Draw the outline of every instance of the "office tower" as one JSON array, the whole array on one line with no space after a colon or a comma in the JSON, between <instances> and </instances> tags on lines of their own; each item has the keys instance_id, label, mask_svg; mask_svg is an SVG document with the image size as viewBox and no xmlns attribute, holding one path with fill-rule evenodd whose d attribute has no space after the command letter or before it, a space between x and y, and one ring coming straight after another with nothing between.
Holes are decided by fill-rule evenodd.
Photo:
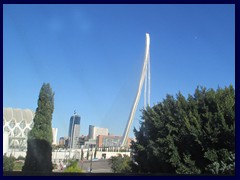
<instances>
[{"instance_id":1,"label":"office tower","mask_svg":"<svg viewBox=\"0 0 240 180\"><path fill-rule=\"evenodd\" d=\"M68 147L70 148L77 149L78 147L78 139L80 135L80 119L81 119L79 115L75 115L75 114L70 118L69 131L68 135L69 137L69 142Z\"/></svg>"}]
</instances>

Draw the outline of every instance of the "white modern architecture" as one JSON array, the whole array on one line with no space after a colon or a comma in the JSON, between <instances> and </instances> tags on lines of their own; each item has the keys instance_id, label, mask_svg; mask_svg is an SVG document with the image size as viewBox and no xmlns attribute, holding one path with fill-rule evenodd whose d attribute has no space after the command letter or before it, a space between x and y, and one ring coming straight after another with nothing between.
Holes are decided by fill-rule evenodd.
<instances>
[{"instance_id":1,"label":"white modern architecture","mask_svg":"<svg viewBox=\"0 0 240 180\"><path fill-rule=\"evenodd\" d=\"M8 147L4 147L7 148L13 148L26 149L27 143L27 138L28 132L32 129L33 125L33 119L35 115L34 111L33 111L29 109L23 109L15 108L17 109L9 108L4 108L3 111L3 127L4 135L3 139L6 141L4 142L8 141ZM6 140L6 136L8 133L8 140Z\"/></svg>"},{"instance_id":2,"label":"white modern architecture","mask_svg":"<svg viewBox=\"0 0 240 180\"><path fill-rule=\"evenodd\" d=\"M27 148L27 144L28 132L33 128L34 124L33 120L35 115L35 112L29 109L9 108L3 108L3 152L6 152L10 150L13 151L13 149L20 151L28 149ZM56 142L57 134L57 128L53 128L53 142Z\"/></svg>"},{"instance_id":3,"label":"white modern architecture","mask_svg":"<svg viewBox=\"0 0 240 180\"><path fill-rule=\"evenodd\" d=\"M121 146L126 146L127 142L127 140L130 128L134 118L139 101L143 84L145 81L144 96L144 107L146 110L146 106L150 106L150 36L147 32L146 34L146 42L145 55L144 62L143 66L140 80L137 93L129 117L125 130L123 134ZM148 92L148 96L147 94Z\"/></svg>"}]
</instances>

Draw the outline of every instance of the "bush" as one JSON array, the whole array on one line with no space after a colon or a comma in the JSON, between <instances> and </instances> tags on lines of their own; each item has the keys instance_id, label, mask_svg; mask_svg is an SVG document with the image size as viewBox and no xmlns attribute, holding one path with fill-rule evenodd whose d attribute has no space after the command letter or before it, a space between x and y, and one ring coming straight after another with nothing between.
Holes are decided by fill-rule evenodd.
<instances>
[{"instance_id":1,"label":"bush","mask_svg":"<svg viewBox=\"0 0 240 180\"><path fill-rule=\"evenodd\" d=\"M15 161L14 164L14 169L12 170L17 171L22 171L22 168L24 164L24 162L20 161Z\"/></svg>"},{"instance_id":2,"label":"bush","mask_svg":"<svg viewBox=\"0 0 240 180\"><path fill-rule=\"evenodd\" d=\"M76 161L70 161L70 163L64 171L65 172L75 172L82 173L83 171L78 165L78 161L74 160Z\"/></svg>"},{"instance_id":3,"label":"bush","mask_svg":"<svg viewBox=\"0 0 240 180\"><path fill-rule=\"evenodd\" d=\"M131 161L129 156L125 155L118 154L118 156L114 157L112 156L110 159L111 168L114 173L130 173L131 171L131 167L130 165Z\"/></svg>"},{"instance_id":4,"label":"bush","mask_svg":"<svg viewBox=\"0 0 240 180\"><path fill-rule=\"evenodd\" d=\"M13 171L14 167L14 165L15 157L11 156L9 157L5 155L7 154L4 154L3 159L3 171Z\"/></svg>"}]
</instances>

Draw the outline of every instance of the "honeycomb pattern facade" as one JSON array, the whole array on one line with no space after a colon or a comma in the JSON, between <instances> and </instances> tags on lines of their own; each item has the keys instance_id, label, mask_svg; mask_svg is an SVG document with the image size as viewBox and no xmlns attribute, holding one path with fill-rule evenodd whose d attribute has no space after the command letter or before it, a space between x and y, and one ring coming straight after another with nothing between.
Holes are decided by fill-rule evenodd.
<instances>
[{"instance_id":1,"label":"honeycomb pattern facade","mask_svg":"<svg viewBox=\"0 0 240 180\"><path fill-rule=\"evenodd\" d=\"M10 148L12 147L21 146L22 148L26 148L26 143L28 132L32 129L33 125L33 119L35 115L35 114L32 110L28 109L24 109L4 108L3 111L3 130L4 132L8 132L9 138L9 144Z\"/></svg>"}]
</instances>

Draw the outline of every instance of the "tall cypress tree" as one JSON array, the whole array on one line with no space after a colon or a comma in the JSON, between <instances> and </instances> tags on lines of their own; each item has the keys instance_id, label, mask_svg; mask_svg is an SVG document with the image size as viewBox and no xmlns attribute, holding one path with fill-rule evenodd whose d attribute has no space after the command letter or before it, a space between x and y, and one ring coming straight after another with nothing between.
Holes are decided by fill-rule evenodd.
<instances>
[{"instance_id":1,"label":"tall cypress tree","mask_svg":"<svg viewBox=\"0 0 240 180\"><path fill-rule=\"evenodd\" d=\"M29 133L28 135L27 148L27 153L25 163L22 169L22 171L29 172L51 172L53 168L52 163L52 146L51 148L52 140L52 115L54 108L54 93L53 93L49 83L44 83L41 88L38 101L38 107L37 107L34 119L33 118L34 125L32 129Z\"/></svg>"}]
</instances>

